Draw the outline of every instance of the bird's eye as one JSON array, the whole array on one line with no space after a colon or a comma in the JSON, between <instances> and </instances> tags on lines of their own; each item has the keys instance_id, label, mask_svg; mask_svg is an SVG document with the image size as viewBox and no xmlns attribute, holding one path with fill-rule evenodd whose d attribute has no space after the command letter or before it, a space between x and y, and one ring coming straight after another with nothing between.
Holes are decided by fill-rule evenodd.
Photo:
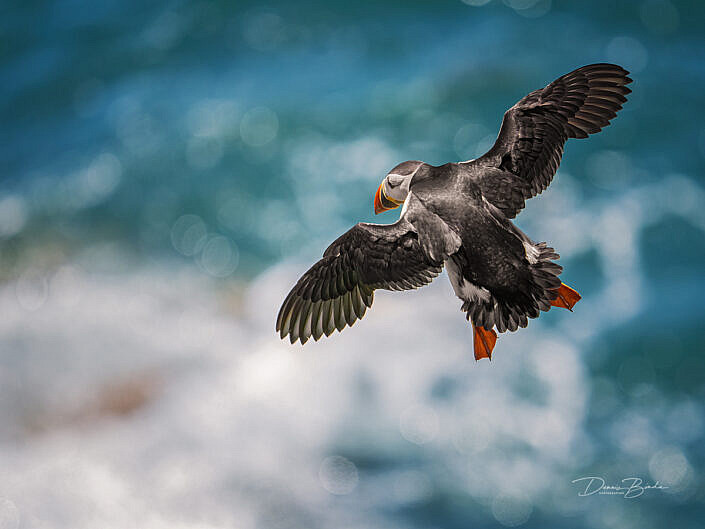
<instances>
[{"instance_id":1,"label":"bird's eye","mask_svg":"<svg viewBox=\"0 0 705 529\"><path fill-rule=\"evenodd\" d=\"M404 181L404 177L395 174L391 174L387 176L387 180L389 184L392 188L399 186Z\"/></svg>"}]
</instances>

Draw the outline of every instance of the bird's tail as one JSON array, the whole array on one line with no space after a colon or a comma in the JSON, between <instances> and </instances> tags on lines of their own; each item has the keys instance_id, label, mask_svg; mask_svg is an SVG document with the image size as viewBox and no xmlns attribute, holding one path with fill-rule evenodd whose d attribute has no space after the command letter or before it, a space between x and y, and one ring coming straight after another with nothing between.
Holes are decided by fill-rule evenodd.
<instances>
[{"instance_id":1,"label":"bird's tail","mask_svg":"<svg viewBox=\"0 0 705 529\"><path fill-rule=\"evenodd\" d=\"M562 271L562 267L553 261L560 259L554 249L548 246L546 242L542 242L532 245L536 252L535 262L529 264L532 276L533 282L531 294L539 310L546 311L550 309L552 302L556 297L556 292L562 284L560 281L559 276Z\"/></svg>"},{"instance_id":2,"label":"bird's tail","mask_svg":"<svg viewBox=\"0 0 705 529\"><path fill-rule=\"evenodd\" d=\"M548 311L552 306L563 306L554 304L562 284L558 276L562 271L562 267L554 262L560 256L544 242L535 244L531 243L531 247L534 251L529 266L530 274L521 292L512 292L512 295L504 297L494 295L482 300L465 301L460 309L466 313L466 318L472 322L474 326L489 329L496 327L498 332L513 331L520 327L527 327L528 319L538 317L541 311ZM571 294L570 299L576 299Z\"/></svg>"}]
</instances>

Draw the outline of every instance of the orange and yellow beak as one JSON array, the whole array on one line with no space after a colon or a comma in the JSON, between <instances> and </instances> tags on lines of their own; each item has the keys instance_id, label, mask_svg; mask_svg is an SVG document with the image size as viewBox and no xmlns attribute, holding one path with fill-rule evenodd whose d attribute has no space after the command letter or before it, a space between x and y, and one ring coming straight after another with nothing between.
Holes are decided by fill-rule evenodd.
<instances>
[{"instance_id":1,"label":"orange and yellow beak","mask_svg":"<svg viewBox=\"0 0 705 529\"><path fill-rule=\"evenodd\" d=\"M374 201L374 210L376 215L382 212L397 208L401 204L390 198L385 195L384 190L384 181L378 188L375 194Z\"/></svg>"}]
</instances>

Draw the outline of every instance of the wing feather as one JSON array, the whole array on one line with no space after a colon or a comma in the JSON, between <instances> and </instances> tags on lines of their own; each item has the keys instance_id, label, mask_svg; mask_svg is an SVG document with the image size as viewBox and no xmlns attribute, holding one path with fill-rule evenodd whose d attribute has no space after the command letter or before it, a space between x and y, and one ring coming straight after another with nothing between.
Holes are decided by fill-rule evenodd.
<instances>
[{"instance_id":1,"label":"wing feather","mask_svg":"<svg viewBox=\"0 0 705 529\"><path fill-rule=\"evenodd\" d=\"M438 248L432 258L426 250L414 224L403 218L391 225L358 224L330 245L323 257L304 274L293 288L284 301L277 318L276 328L282 338L288 337L293 344L299 339L303 345L311 336L315 340L352 325L366 313L367 308L371 307L376 289L404 290L418 288L431 282L441 271L446 254L438 255ZM433 239L435 234L426 234L426 238Z\"/></svg>"},{"instance_id":2,"label":"wing feather","mask_svg":"<svg viewBox=\"0 0 705 529\"><path fill-rule=\"evenodd\" d=\"M530 93L505 113L498 137L494 145L485 155L468 163L477 164L483 169L477 179L484 196L509 218L513 218L524 206L526 200L540 193L548 187L561 161L565 142L570 138L585 138L608 126L626 101L626 97L631 91L626 85L632 82L627 71L618 65L601 63L581 67L557 79L544 88Z\"/></svg>"}]
</instances>

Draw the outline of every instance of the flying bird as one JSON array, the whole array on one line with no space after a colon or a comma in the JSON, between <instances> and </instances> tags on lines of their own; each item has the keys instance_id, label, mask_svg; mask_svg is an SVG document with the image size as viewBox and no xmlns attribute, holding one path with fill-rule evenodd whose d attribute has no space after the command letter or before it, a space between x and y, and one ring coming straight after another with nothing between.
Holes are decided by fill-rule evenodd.
<instances>
[{"instance_id":1,"label":"flying bird","mask_svg":"<svg viewBox=\"0 0 705 529\"><path fill-rule=\"evenodd\" d=\"M283 340L288 335L292 344L298 340L303 344L311 337L316 340L354 324L372 306L375 289L398 290L414 289L430 283L446 267L450 282L472 327L475 359L490 358L499 332L514 331L553 306L572 309L581 296L558 278L563 268L555 262L560 256L544 242L535 243L511 222L528 200L548 188L561 160L567 138L586 138L610 124L630 93L628 71L615 64L585 65L528 94L505 113L497 140L489 151L478 159L435 166L419 161L406 161L393 168L382 181L374 197L375 214L402 206L399 220L391 224L358 223L326 248L322 258L302 276L285 299L277 317L276 328Z\"/></svg>"}]
</instances>

